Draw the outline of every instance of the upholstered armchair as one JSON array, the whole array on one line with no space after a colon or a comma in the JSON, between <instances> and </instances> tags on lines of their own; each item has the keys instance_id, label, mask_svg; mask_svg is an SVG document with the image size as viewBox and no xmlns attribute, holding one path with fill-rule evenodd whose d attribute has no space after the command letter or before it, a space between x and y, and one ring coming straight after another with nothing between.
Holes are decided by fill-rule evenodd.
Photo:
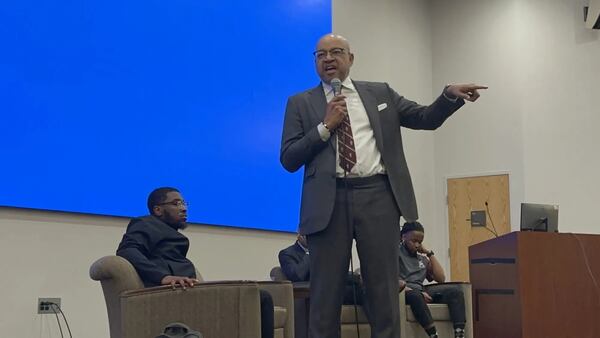
<instances>
[{"instance_id":1,"label":"upholstered armchair","mask_svg":"<svg viewBox=\"0 0 600 338\"><path fill-rule=\"evenodd\" d=\"M175 322L181 322L200 332L206 337L249 338L260 338L260 310L259 289L263 288L271 292L275 306L275 338L293 338L293 324L292 287L290 283L276 283L268 282L264 284L251 281L234 281L202 282L192 288L183 289L178 287L174 290L169 286L145 288L133 266L126 260L117 256L106 256L96 261L90 268L90 278L101 282L107 308L111 338L153 338L160 334L166 325Z\"/></svg>"},{"instance_id":2,"label":"upholstered armchair","mask_svg":"<svg viewBox=\"0 0 600 338\"><path fill-rule=\"evenodd\" d=\"M403 289L399 294L400 312L400 324L401 338L429 338L424 330L416 320L410 307L405 303L405 292ZM428 304L437 329L439 338L454 338L453 324L450 320L450 315L447 305L443 304ZM435 293L436 288L441 288L450 285L455 285L460 288L464 295L465 299L465 309L467 321L465 329L465 338L473 338L472 305L471 284L465 283L442 283L426 285L426 292ZM353 307L345 304L342 308L342 338L357 338L356 325L354 322L354 316ZM359 307L359 319L360 337L370 337L370 327L367 319L361 307Z\"/></svg>"},{"instance_id":3,"label":"upholstered armchair","mask_svg":"<svg viewBox=\"0 0 600 338\"><path fill-rule=\"evenodd\" d=\"M357 306L358 318L358 322L356 319L356 313L353 305L343 305L341 315L341 334L342 338L358 338L357 331L357 323L361 338L370 337L370 326L362 306ZM424 330L416 320L410 308L405 301L405 291L399 292L401 338L428 338ZM450 283L431 284L425 287L428 292L435 293L436 288L445 287L449 285L455 285L460 288L464 295L465 299L465 308L467 321L465 329L465 338L473 338L472 307L471 283L453 282ZM428 304L430 309L440 338L454 338L453 326L451 321L447 305L443 304ZM305 311L303 302L296 301L296 325L300 321L302 325L307 325L306 318L302 318L301 313ZM287 280L280 267L274 267L271 271L271 280ZM305 330L301 334L304 338Z\"/></svg>"},{"instance_id":4,"label":"upholstered armchair","mask_svg":"<svg viewBox=\"0 0 600 338\"><path fill-rule=\"evenodd\" d=\"M352 305L343 305L341 313L341 334L342 338L349 338L357 336L357 322L361 338L370 337L370 328L369 323L362 306L357 306L355 312L355 307ZM301 338L308 337L307 327L308 329L308 304L305 297L300 298L296 297L294 308L296 338ZM270 278L274 281L286 281L287 279L279 265L271 269ZM295 283L299 285L303 283Z\"/></svg>"},{"instance_id":5,"label":"upholstered armchair","mask_svg":"<svg viewBox=\"0 0 600 338\"><path fill-rule=\"evenodd\" d=\"M271 294L274 304L274 338L294 338L294 312L293 289L292 284L288 281L260 281L257 282L260 289L267 291Z\"/></svg>"}]
</instances>

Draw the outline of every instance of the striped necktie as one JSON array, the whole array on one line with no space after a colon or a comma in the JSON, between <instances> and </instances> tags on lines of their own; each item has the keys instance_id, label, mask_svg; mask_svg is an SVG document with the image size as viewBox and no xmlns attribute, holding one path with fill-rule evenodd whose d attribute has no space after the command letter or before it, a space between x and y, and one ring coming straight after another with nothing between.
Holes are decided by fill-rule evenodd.
<instances>
[{"instance_id":1,"label":"striped necktie","mask_svg":"<svg viewBox=\"0 0 600 338\"><path fill-rule=\"evenodd\" d=\"M336 132L338 144L339 162L341 167L344 171L349 173L356 164L356 155L354 142L350 120L347 113Z\"/></svg>"}]
</instances>

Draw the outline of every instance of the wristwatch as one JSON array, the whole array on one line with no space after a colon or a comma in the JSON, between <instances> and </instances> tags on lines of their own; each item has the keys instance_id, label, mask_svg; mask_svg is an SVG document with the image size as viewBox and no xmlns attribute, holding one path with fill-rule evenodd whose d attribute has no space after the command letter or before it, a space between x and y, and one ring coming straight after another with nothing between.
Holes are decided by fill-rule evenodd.
<instances>
[{"instance_id":1,"label":"wristwatch","mask_svg":"<svg viewBox=\"0 0 600 338\"><path fill-rule=\"evenodd\" d=\"M428 254L427 252L426 256L429 258L434 255L434 253L431 249L429 252Z\"/></svg>"}]
</instances>

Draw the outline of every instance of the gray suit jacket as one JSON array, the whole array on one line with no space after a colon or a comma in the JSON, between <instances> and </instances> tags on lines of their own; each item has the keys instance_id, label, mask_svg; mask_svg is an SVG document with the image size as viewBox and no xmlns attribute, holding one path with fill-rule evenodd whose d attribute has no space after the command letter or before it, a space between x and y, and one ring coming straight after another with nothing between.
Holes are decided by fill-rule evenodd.
<instances>
[{"instance_id":1,"label":"gray suit jacket","mask_svg":"<svg viewBox=\"0 0 600 338\"><path fill-rule=\"evenodd\" d=\"M327 142L322 142L316 126L324 120L327 103L321 84L314 88L293 96L288 99L285 115L280 155L280 161L286 170L293 172L305 166L302 193L299 230L301 234L311 234L324 229L329 222L334 206L336 190L336 139L334 134ZM413 188L403 149L400 127L432 130L437 128L453 113L465 103L461 99L453 103L440 95L430 106L423 106L404 98L391 89L387 83L353 81L366 110L375 138L377 147L381 154L397 205L406 220L418 220L417 207Z\"/></svg>"}]
</instances>

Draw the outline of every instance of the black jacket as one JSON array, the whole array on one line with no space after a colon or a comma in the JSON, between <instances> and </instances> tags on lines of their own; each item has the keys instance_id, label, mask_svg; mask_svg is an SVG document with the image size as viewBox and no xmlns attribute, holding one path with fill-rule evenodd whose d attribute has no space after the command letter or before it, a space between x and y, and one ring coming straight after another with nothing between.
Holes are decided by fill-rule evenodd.
<instances>
[{"instance_id":1,"label":"black jacket","mask_svg":"<svg viewBox=\"0 0 600 338\"><path fill-rule=\"evenodd\" d=\"M310 264L309 255L307 255L302 247L296 242L295 244L280 251L278 257L283 272L288 279L293 282L301 282L309 280L310 272Z\"/></svg>"},{"instance_id":2,"label":"black jacket","mask_svg":"<svg viewBox=\"0 0 600 338\"><path fill-rule=\"evenodd\" d=\"M182 234L156 217L151 215L132 219L129 224L117 251L117 255L127 259L135 268L146 287L160 285L162 279L168 275L196 278L195 268L192 262L186 256L189 246L189 240Z\"/></svg>"}]
</instances>

